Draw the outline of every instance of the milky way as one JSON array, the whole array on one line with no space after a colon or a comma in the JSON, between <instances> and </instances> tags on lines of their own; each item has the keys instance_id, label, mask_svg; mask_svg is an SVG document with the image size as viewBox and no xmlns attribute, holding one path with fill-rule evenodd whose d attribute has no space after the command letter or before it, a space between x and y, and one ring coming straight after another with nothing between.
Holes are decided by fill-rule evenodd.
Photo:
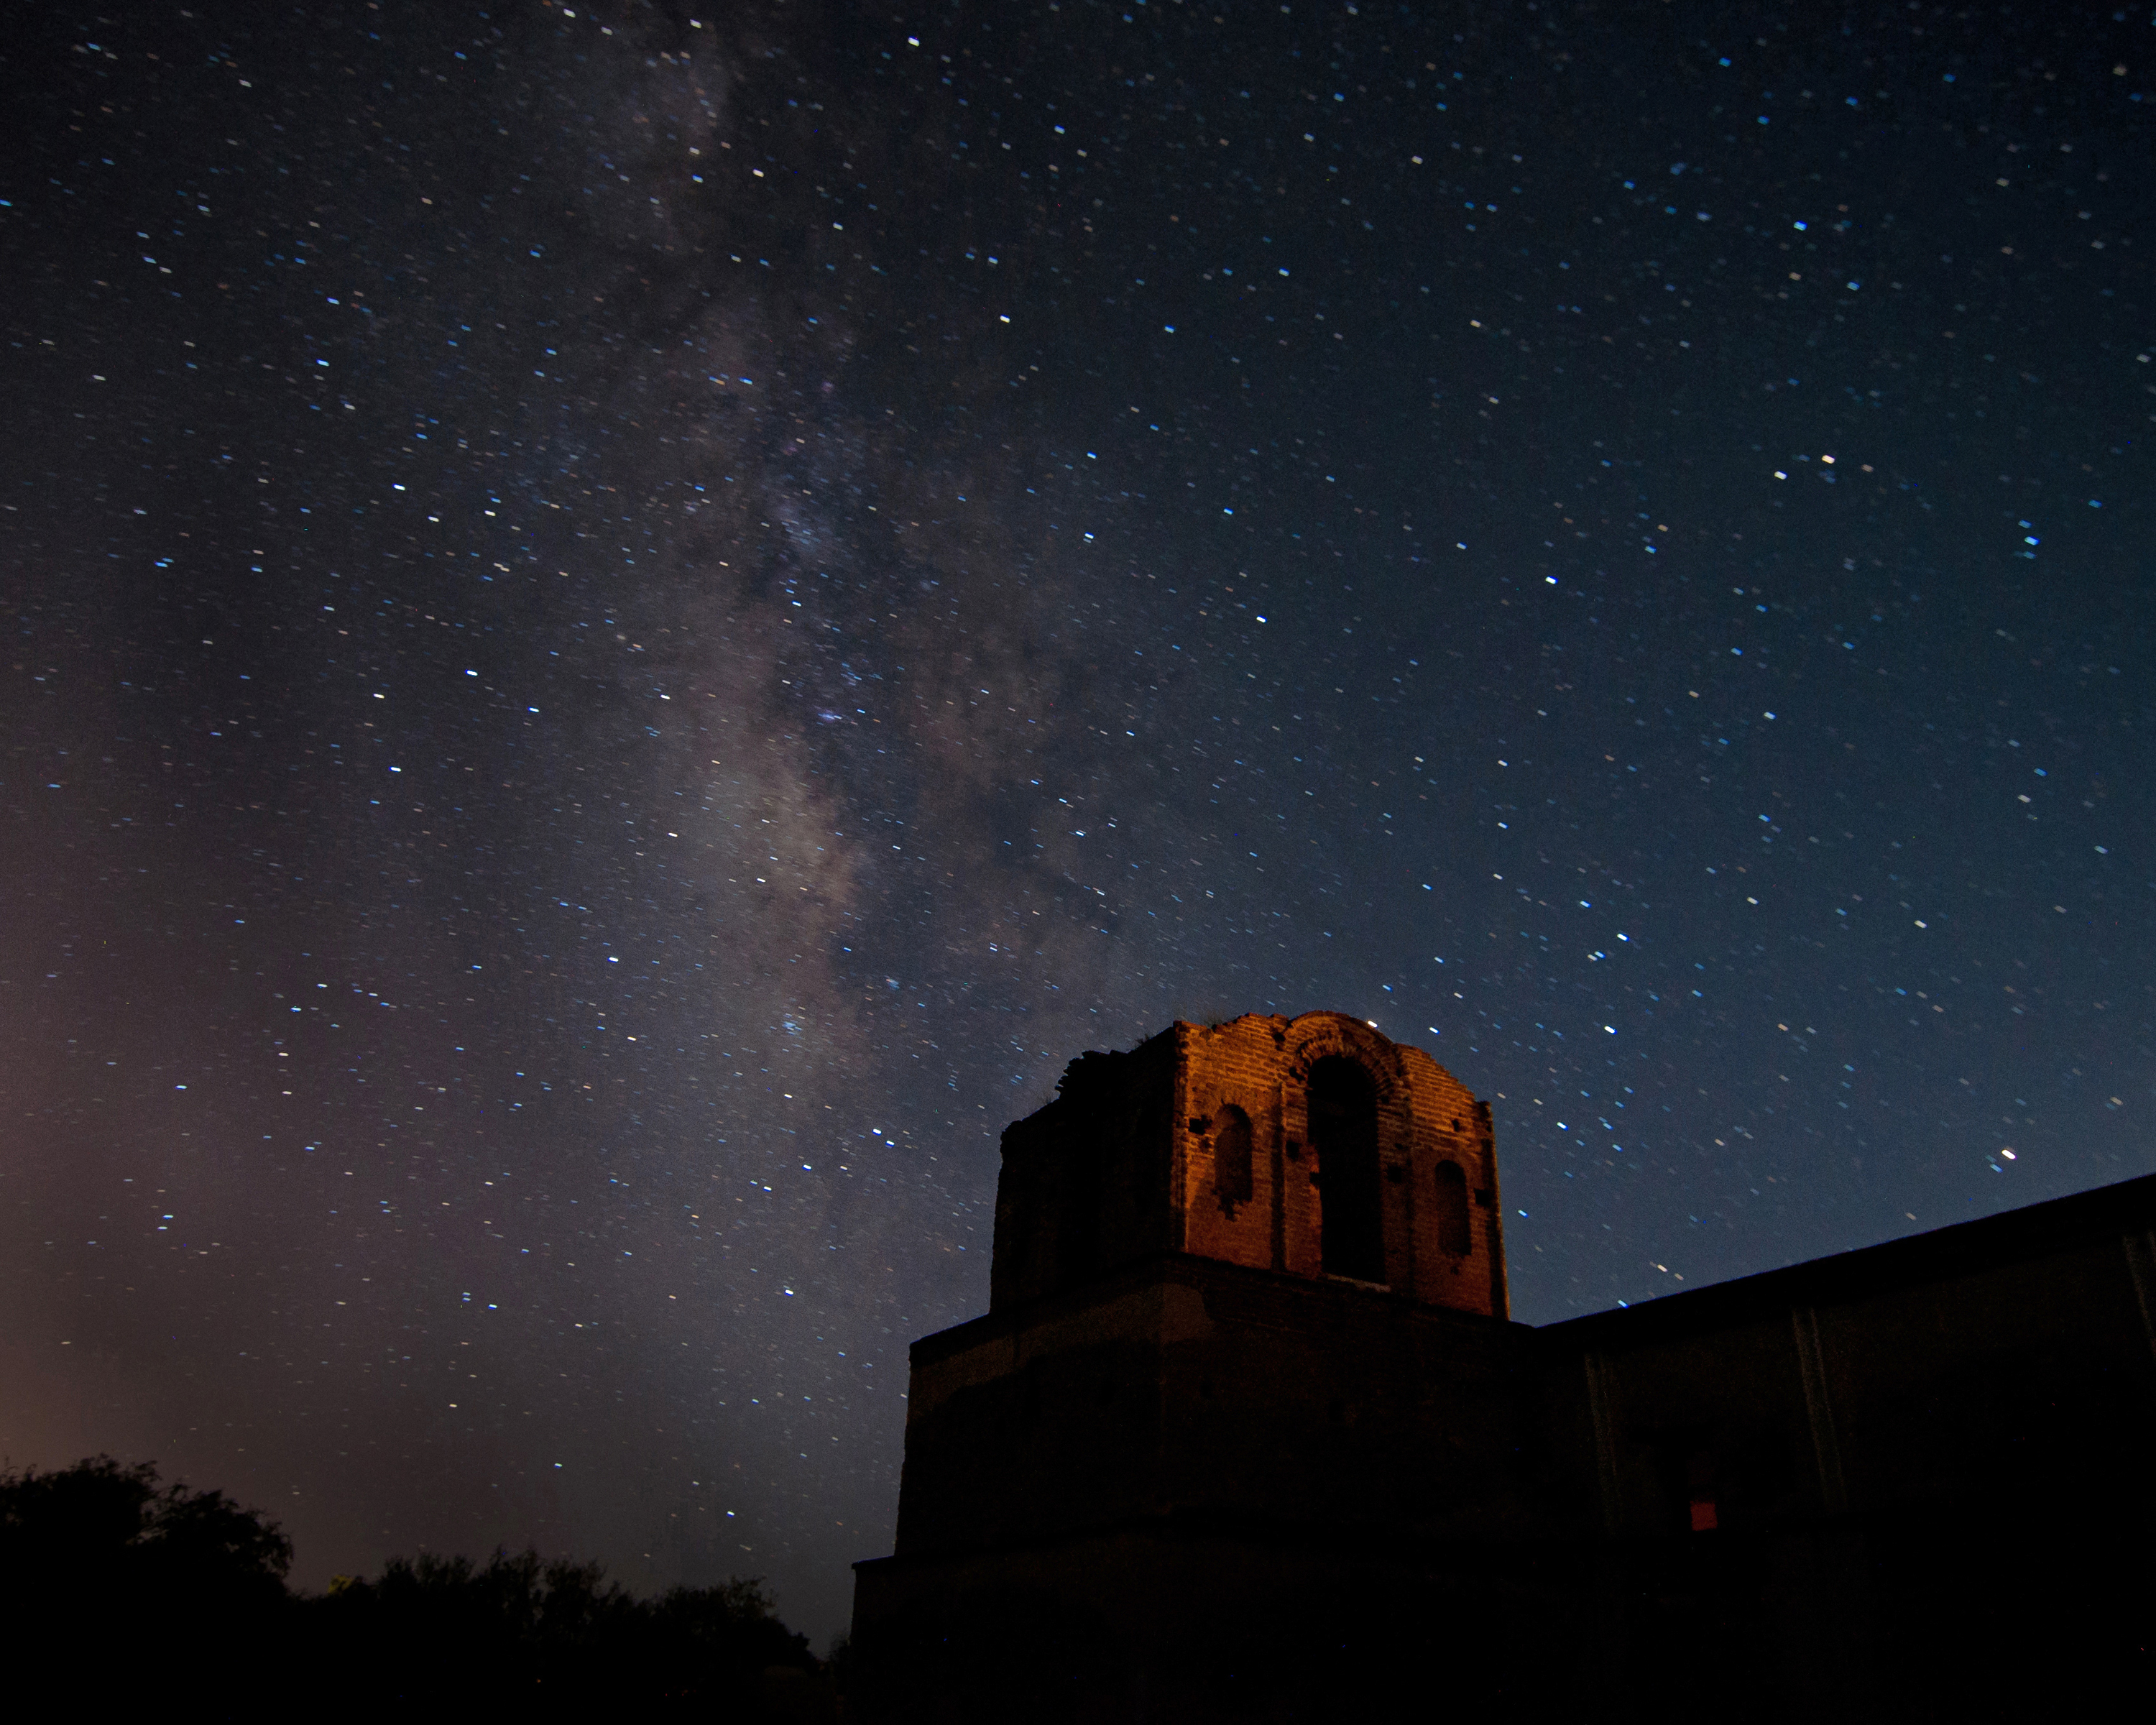
<instances>
[{"instance_id":1,"label":"milky way","mask_svg":"<svg viewBox=\"0 0 2156 1725\"><path fill-rule=\"evenodd\" d=\"M757 1573L819 1637L844 1622L852 1560L890 1549L909 1339L985 1307L998 1134L1085 1048L1128 1045L1175 1019L1336 1007L1428 1048L1495 1108L1517 1317L1544 1322L2148 1171L2152 1080L2150 795L2151 28L2102 16L2081 32L1935 10L1728 24L1720 8L1224 7L849 8L210 7L136 18L47 8L8 61L18 132L6 166L5 711L0 1448L18 1466L108 1449L280 1515L308 1585L416 1548L576 1550L640 1586Z\"/></svg>"}]
</instances>

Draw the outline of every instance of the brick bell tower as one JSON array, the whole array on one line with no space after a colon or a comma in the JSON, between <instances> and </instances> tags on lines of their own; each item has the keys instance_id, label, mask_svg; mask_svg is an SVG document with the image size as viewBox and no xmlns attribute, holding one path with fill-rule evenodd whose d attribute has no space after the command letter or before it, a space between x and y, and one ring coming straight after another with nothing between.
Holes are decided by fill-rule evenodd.
<instances>
[{"instance_id":1,"label":"brick bell tower","mask_svg":"<svg viewBox=\"0 0 2156 1725\"><path fill-rule=\"evenodd\" d=\"M1342 1278L1424 1303L1502 1317L1507 1314L1497 1179L1488 1108L1421 1050L1391 1042L1361 1020L1326 1011L1291 1019L1250 1015L1211 1027L1179 1022L1130 1053L1086 1054L1067 1068L1055 1101L1004 1132L991 1286L991 1314L1009 1311L1160 1254L1183 1253L1306 1279Z\"/></svg>"},{"instance_id":2,"label":"brick bell tower","mask_svg":"<svg viewBox=\"0 0 2156 1725\"><path fill-rule=\"evenodd\" d=\"M1511 1344L1496 1168L1489 1109L1429 1055L1342 1014L1174 1024L1133 1050L1083 1055L1065 1070L1055 1101L1004 1131L988 1313L915 1343L895 1555L856 1565L855 1639L930 1634L1020 1595L1093 1622L1142 1669L1175 1658L1188 1635L1253 1621L1238 1599L1276 1603L1317 1581L1349 1589L1414 1564L1432 1542L1478 1542L1515 1529L1527 1508L1512 1472Z\"/></svg>"}]
</instances>

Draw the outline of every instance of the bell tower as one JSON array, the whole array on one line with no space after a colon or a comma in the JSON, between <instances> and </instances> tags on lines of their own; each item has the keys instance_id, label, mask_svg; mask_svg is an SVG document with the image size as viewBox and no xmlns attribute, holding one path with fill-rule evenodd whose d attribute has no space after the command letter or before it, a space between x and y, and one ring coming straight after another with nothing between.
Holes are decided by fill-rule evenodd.
<instances>
[{"instance_id":1,"label":"bell tower","mask_svg":"<svg viewBox=\"0 0 2156 1725\"><path fill-rule=\"evenodd\" d=\"M1342 1014L1320 1011L1293 1019L1249 1015L1213 1027L1179 1022L1129 1053L1084 1055L1066 1070L1055 1101L1005 1130L997 1210L990 1312L1007 1312L1165 1252L1186 1254L1300 1278L1345 1280L1416 1302L1502 1318L1507 1315L1501 1210L1489 1110L1430 1056Z\"/></svg>"},{"instance_id":2,"label":"bell tower","mask_svg":"<svg viewBox=\"0 0 2156 1725\"><path fill-rule=\"evenodd\" d=\"M1402 1553L1488 1536L1518 1512L1506 1410L1513 1357L1490 1111L1431 1057L1342 1014L1246 1017L1209 1027L1180 1021L1128 1052L1086 1054L1070 1065L1052 1101L1004 1132L988 1313L914 1343L896 1555L857 1567L856 1624L865 1629L1022 1586L1128 1620L1135 1635L1181 1609L1147 1604L1132 1577L1203 1576L1224 1602L1265 1574L1305 1574L1314 1539L1368 1577L1374 1548ZM1139 1551L1178 1553L1169 1568L1146 1569Z\"/></svg>"}]
</instances>

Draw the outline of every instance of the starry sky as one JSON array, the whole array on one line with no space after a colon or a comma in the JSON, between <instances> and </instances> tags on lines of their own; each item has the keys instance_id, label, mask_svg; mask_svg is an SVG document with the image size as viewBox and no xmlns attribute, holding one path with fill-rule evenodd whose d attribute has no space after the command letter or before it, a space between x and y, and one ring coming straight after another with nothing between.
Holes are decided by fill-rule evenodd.
<instances>
[{"instance_id":1,"label":"starry sky","mask_svg":"<svg viewBox=\"0 0 2156 1725\"><path fill-rule=\"evenodd\" d=\"M1430 1050L1495 1109L1517 1317L1541 1323L1986 1214L2156 1168L2152 817L2156 20L2102 7L1255 4L272 3L34 10L6 45L0 503L0 1450L18 1466L110 1450L280 1516L307 1586L415 1549L576 1551L640 1588L755 1574L819 1640L844 1622L853 1561L891 1548L910 1340L985 1309L998 1134L1086 1048L1131 1045L1173 1020L1337 1008Z\"/></svg>"}]
</instances>

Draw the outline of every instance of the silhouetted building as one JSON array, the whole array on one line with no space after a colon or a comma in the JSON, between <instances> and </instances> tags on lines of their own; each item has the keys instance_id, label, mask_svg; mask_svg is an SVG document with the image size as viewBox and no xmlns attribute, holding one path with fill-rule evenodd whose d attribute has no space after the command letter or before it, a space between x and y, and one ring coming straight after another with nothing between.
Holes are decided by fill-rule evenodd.
<instances>
[{"instance_id":1,"label":"silhouetted building","mask_svg":"<svg viewBox=\"0 0 2156 1725\"><path fill-rule=\"evenodd\" d=\"M2156 1386L2156 1177L1540 1330L1509 1322L1490 1111L1430 1057L1341 1014L1173 1025L1137 1050L1074 1061L1052 1103L1005 1132L988 1314L915 1343L896 1553L858 1566L855 1635L891 1713L1080 1710L1091 1717L1422 1717L1473 1701L1573 1717L1955 1717L2057 1707L2086 1683L2147 1676Z\"/></svg>"}]
</instances>

